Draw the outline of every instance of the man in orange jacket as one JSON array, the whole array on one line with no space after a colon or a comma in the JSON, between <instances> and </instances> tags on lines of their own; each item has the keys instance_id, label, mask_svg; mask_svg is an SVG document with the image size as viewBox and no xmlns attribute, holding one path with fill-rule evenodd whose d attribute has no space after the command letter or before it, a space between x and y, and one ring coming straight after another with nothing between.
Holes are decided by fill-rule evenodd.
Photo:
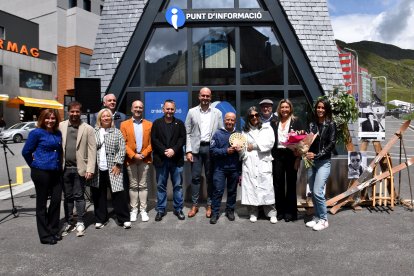
<instances>
[{"instance_id":1,"label":"man in orange jacket","mask_svg":"<svg viewBox=\"0 0 414 276\"><path fill-rule=\"evenodd\" d=\"M138 211L141 215L141 219L144 223L150 219L146 210L147 206L148 187L147 182L151 180L148 178L149 170L149 165L152 161L151 131L152 125L150 121L143 119L144 104L138 100L133 102L131 108L132 118L121 123L120 128L126 142L126 151L125 166L126 164L129 180L129 190L131 210L130 217L130 221L137 221Z\"/></svg>"}]
</instances>

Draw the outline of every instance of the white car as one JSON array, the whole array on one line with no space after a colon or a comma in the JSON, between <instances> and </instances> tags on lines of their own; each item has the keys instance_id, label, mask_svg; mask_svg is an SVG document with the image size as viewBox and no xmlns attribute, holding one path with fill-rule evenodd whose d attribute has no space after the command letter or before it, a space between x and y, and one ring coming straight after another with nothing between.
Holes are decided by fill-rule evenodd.
<instances>
[{"instance_id":1,"label":"white car","mask_svg":"<svg viewBox=\"0 0 414 276\"><path fill-rule=\"evenodd\" d=\"M4 130L0 133L0 140L7 141L12 141L16 143L19 143L28 138L28 136L29 132L36 128L38 122L34 121L30 121L32 122L23 122L15 124L8 128Z\"/></svg>"}]
</instances>

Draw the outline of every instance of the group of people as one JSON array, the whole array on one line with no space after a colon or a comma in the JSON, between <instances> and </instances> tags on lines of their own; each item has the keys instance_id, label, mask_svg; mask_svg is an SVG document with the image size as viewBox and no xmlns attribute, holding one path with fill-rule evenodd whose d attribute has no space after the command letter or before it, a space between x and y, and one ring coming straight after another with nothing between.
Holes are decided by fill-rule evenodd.
<instances>
[{"instance_id":1,"label":"group of people","mask_svg":"<svg viewBox=\"0 0 414 276\"><path fill-rule=\"evenodd\" d=\"M221 111L211 106L212 91L204 86L198 96L200 104L190 109L184 122L174 116L176 108L174 100L166 100L163 105L163 116L152 123L143 118L144 104L138 100L133 102L131 108L132 118L126 119L125 114L116 111L116 96L108 93L103 100L104 108L92 117L93 127L81 121L82 105L75 101L68 105L68 120L60 122L59 112L50 108L43 110L38 119L38 128L31 132L22 152L23 156L31 169L31 175L36 191L36 219L40 242L46 244L55 244L64 236L75 230L77 236L85 235L85 187L90 185L97 229L103 228L108 221L107 190L110 190L114 212L120 225L127 229L140 217L143 222L149 221L147 204L150 163L154 166L156 175L157 199L155 221L161 221L166 214L167 200L167 182L170 177L173 188L173 213L180 220L184 220L183 205L183 177L184 155L191 164L191 196L192 206L187 215L190 219L199 212L199 201L203 167L205 173L207 188L206 217L215 225L220 217L220 207L225 188L227 192L225 215L230 221L235 221L237 186L241 184L241 203L247 206L251 222L256 222L261 208L272 224L282 219L287 222L297 220L296 183L297 172L302 156L284 146L290 132L305 130L293 114L293 105L288 99L281 100L273 114L273 102L268 99L259 102L260 109L253 106L247 110L245 122L240 136L245 143L231 143L230 138L236 131L236 114L232 112L225 113L223 120ZM335 145L336 131L329 102L325 100L318 100L315 106L315 120L305 129L318 135L305 157L314 161L314 166L308 169L309 184L312 191L315 215L306 225L318 231L328 227L324 190L330 171L330 157ZM62 231L59 227L60 204L63 189L65 223ZM77 218L73 217L76 208ZM48 197L51 202L47 208Z\"/></svg>"}]
</instances>

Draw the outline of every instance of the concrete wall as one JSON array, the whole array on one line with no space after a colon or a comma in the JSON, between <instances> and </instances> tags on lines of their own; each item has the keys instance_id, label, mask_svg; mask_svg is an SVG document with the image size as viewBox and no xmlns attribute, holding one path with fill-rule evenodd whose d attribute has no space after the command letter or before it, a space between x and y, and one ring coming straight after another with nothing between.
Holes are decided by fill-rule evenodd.
<instances>
[{"instance_id":1,"label":"concrete wall","mask_svg":"<svg viewBox=\"0 0 414 276\"><path fill-rule=\"evenodd\" d=\"M90 49L94 49L95 40L99 24L100 16L93 13L88 12L82 9L76 7L66 10L64 14L63 13L64 18L59 18L59 30L66 30L66 36L59 35L59 46L69 47L74 46L79 46ZM66 28L62 27L66 24Z\"/></svg>"},{"instance_id":2,"label":"concrete wall","mask_svg":"<svg viewBox=\"0 0 414 276\"><path fill-rule=\"evenodd\" d=\"M45 99L54 99L57 89L57 70L55 62L44 60L6 51L0 51L0 63L3 67L3 83L0 87L0 94L8 94L10 98L21 96ZM19 87L19 69L46 74L52 76L52 91L44 91L22 88ZM15 108L9 108L4 104L3 114L8 125L10 125L19 121L19 110Z\"/></svg>"}]
</instances>

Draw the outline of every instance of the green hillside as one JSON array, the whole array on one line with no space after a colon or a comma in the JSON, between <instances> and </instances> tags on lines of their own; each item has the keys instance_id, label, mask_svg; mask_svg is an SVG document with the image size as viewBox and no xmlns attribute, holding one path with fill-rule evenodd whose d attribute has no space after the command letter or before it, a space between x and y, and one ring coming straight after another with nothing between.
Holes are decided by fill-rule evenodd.
<instances>
[{"instance_id":1,"label":"green hillside","mask_svg":"<svg viewBox=\"0 0 414 276\"><path fill-rule=\"evenodd\" d=\"M414 102L414 91L410 88L414 82L414 50L402 49L393 45L376 42L364 41L348 44L342 41L336 40L337 44L342 47L347 47L356 50L358 53L360 66L368 69L369 73L373 76L387 76L388 87L394 87L388 89L388 101L396 99L409 102ZM382 78L378 80L379 85L385 86Z\"/></svg>"}]
</instances>

